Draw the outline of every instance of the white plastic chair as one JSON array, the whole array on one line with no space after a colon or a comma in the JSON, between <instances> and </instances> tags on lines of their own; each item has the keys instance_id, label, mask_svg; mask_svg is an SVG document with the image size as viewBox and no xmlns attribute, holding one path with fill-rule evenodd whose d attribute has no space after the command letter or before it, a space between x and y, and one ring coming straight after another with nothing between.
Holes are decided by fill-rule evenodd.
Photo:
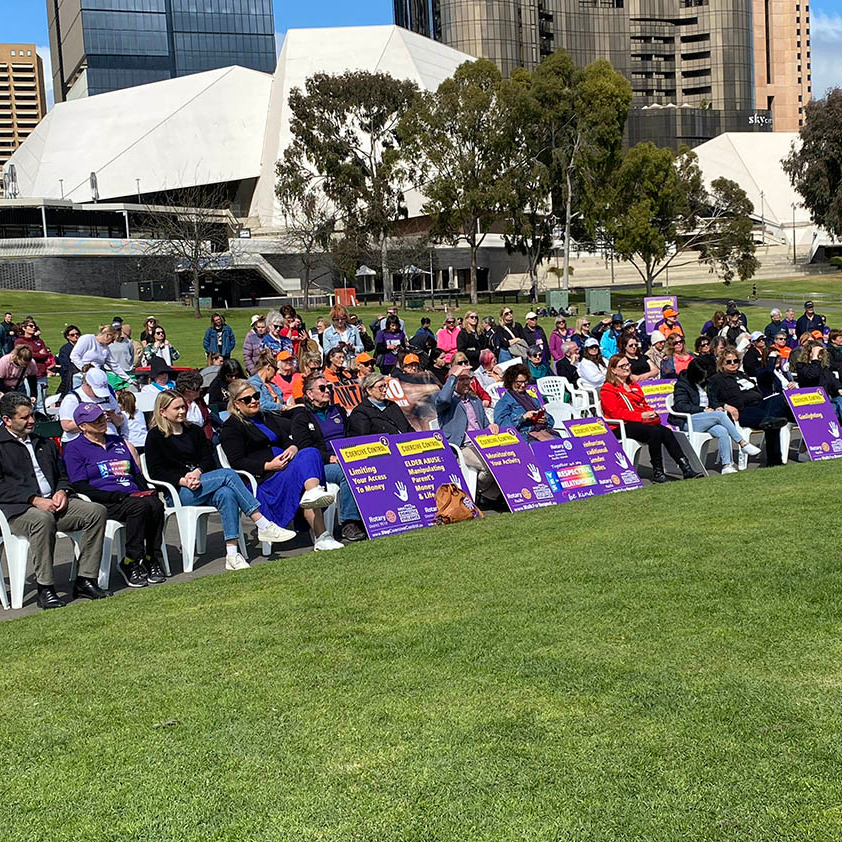
<instances>
[{"instance_id":1,"label":"white plastic chair","mask_svg":"<svg viewBox=\"0 0 842 842\"><path fill-rule=\"evenodd\" d=\"M99 587L106 590L109 586L113 558L118 562L125 556L125 525L118 521L108 519L106 523L98 580ZM78 560L75 556L71 567L71 581L76 578ZM79 494L79 499L91 502L87 495ZM170 573L167 559L165 563L167 575Z\"/></svg>"},{"instance_id":2,"label":"white plastic chair","mask_svg":"<svg viewBox=\"0 0 842 842\"><path fill-rule=\"evenodd\" d=\"M541 394L547 402L554 401L564 402L565 397L568 392L567 383L565 378L558 376L548 376L537 379L537 385Z\"/></svg>"},{"instance_id":3,"label":"white plastic chair","mask_svg":"<svg viewBox=\"0 0 842 842\"><path fill-rule=\"evenodd\" d=\"M570 404L559 400L551 400L546 403L543 408L548 414L552 416L555 423L553 429L560 430L566 430L564 421L582 417L583 413L579 410Z\"/></svg>"},{"instance_id":4,"label":"white plastic chair","mask_svg":"<svg viewBox=\"0 0 842 842\"><path fill-rule=\"evenodd\" d=\"M136 397L136 409L141 412L153 412L157 398L160 392L145 391L141 390Z\"/></svg>"},{"instance_id":5,"label":"white plastic chair","mask_svg":"<svg viewBox=\"0 0 842 842\"><path fill-rule=\"evenodd\" d=\"M326 529L330 535L333 535L339 503L340 487L334 483L326 483L326 489L334 495L334 502L322 511ZM234 470L249 484L252 495L256 496L258 485L256 477L247 471L233 469L221 444L216 446L217 459L221 467ZM264 541L261 545L261 552L264 557L268 557L271 553L271 544ZM314 541L316 536L312 536Z\"/></svg>"},{"instance_id":6,"label":"white plastic chair","mask_svg":"<svg viewBox=\"0 0 842 842\"><path fill-rule=\"evenodd\" d=\"M668 412L677 417L685 420L686 424L686 430L679 430L688 440L691 447L696 454L700 462L704 467L706 459L708 446L716 438L709 433L695 430L691 414L678 412L673 408L674 394L669 394L666 399L666 407Z\"/></svg>"},{"instance_id":7,"label":"white plastic chair","mask_svg":"<svg viewBox=\"0 0 842 842\"><path fill-rule=\"evenodd\" d=\"M165 507L165 526L170 517L175 517L181 539L181 546L184 572L193 572L196 554L202 555L206 550L207 538L207 520L210 515L217 513L217 509L212 506L189 506L181 503L177 490L170 484L160 480L152 479L148 471L145 454L141 454L141 467L144 477L150 485L166 492L164 499ZM246 547L241 524L238 539L240 553L246 558ZM165 541L163 541L163 552L165 567L169 575L169 564Z\"/></svg>"},{"instance_id":8,"label":"white plastic chair","mask_svg":"<svg viewBox=\"0 0 842 842\"><path fill-rule=\"evenodd\" d=\"M621 447L634 468L637 469L639 457L642 446L642 444L636 440L628 437L626 433L625 422L620 419L612 419L607 417L602 419L607 425L619 425Z\"/></svg>"},{"instance_id":9,"label":"white plastic chair","mask_svg":"<svg viewBox=\"0 0 842 842\"><path fill-rule=\"evenodd\" d=\"M29 539L23 536L14 535L4 514L0 510L0 537L5 550L9 579L9 584L11 595L11 608L16 609L22 608L29 551ZM74 559L78 560L80 550L81 532L66 533L57 531L57 538L68 538L73 544ZM0 575L0 602L5 610L9 608L9 600L7 596L4 582Z\"/></svg>"},{"instance_id":10,"label":"white plastic chair","mask_svg":"<svg viewBox=\"0 0 842 842\"><path fill-rule=\"evenodd\" d=\"M782 463L787 464L789 456L793 424L790 422L780 429L780 446ZM765 433L763 431L741 426L737 421L735 425L742 436L746 441L750 441L752 433L765 439ZM739 469L744 470L747 465L747 456L740 451Z\"/></svg>"},{"instance_id":11,"label":"white plastic chair","mask_svg":"<svg viewBox=\"0 0 842 842\"><path fill-rule=\"evenodd\" d=\"M495 383L486 388L486 391L491 399L492 409L496 404L502 395L506 390L504 385L501 383Z\"/></svg>"},{"instance_id":12,"label":"white plastic chair","mask_svg":"<svg viewBox=\"0 0 842 842\"><path fill-rule=\"evenodd\" d=\"M55 394L45 398L45 414L52 416L58 416L59 412L59 407L63 396L59 394Z\"/></svg>"},{"instance_id":13,"label":"white plastic chair","mask_svg":"<svg viewBox=\"0 0 842 842\"><path fill-rule=\"evenodd\" d=\"M473 500L476 501L477 490L478 471L467 464L461 449L452 443L449 443L450 448L457 460L465 482ZM438 418L430 419L428 427L431 431L440 429Z\"/></svg>"}]
</instances>

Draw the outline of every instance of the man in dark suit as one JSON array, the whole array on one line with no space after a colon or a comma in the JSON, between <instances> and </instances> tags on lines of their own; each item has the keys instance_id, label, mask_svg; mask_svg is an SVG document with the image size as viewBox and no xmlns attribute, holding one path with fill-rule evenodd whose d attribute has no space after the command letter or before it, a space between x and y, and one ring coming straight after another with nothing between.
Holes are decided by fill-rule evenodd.
<instances>
[{"instance_id":1,"label":"man in dark suit","mask_svg":"<svg viewBox=\"0 0 842 842\"><path fill-rule=\"evenodd\" d=\"M85 502L69 495L70 484L56 445L52 441L33 434L35 420L29 397L12 391L0 398L0 509L8 520L12 533L29 539L31 560L34 566L38 591L37 602L42 609L60 608L66 604L55 591L53 570L56 535L57 531L82 533L78 575L72 587L72 598L100 599L112 595L97 585L106 519L106 508L100 504Z\"/></svg>"}]
</instances>

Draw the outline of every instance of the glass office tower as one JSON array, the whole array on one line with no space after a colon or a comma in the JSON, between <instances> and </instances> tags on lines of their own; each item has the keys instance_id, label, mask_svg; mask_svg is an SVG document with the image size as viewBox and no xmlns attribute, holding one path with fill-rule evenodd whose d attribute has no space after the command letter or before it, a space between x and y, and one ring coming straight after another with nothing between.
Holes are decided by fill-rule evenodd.
<instances>
[{"instance_id":1,"label":"glass office tower","mask_svg":"<svg viewBox=\"0 0 842 842\"><path fill-rule=\"evenodd\" d=\"M47 0L49 28L56 101L91 95L236 64L269 73L274 72L276 59L272 0Z\"/></svg>"}]
</instances>

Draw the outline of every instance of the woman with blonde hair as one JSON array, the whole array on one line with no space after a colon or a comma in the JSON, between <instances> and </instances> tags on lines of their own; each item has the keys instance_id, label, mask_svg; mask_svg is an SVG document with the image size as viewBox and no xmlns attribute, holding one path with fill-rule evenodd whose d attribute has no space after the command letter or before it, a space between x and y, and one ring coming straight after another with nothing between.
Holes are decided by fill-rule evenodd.
<instances>
[{"instance_id":1,"label":"woman with blonde hair","mask_svg":"<svg viewBox=\"0 0 842 842\"><path fill-rule=\"evenodd\" d=\"M456 345L457 351L465 355L472 370L480 366L480 354L488 345L485 335L479 331L479 319L477 311L468 311L463 320L462 326L456 338Z\"/></svg>"},{"instance_id":2,"label":"woman with blonde hair","mask_svg":"<svg viewBox=\"0 0 842 842\"><path fill-rule=\"evenodd\" d=\"M161 393L156 400L151 427L147 435L145 455L150 478L170 483L176 489L182 503L189 506L212 505L220 512L226 548L226 570L239 570L249 568L249 562L239 553L240 515L245 513L258 527L258 541L266 543L285 543L297 536L294 531L283 528L262 515L260 502L246 489L240 476L233 469L220 469L216 467L213 448L201 428L186 421L187 405L182 395L172 389Z\"/></svg>"},{"instance_id":3,"label":"woman with blonde hair","mask_svg":"<svg viewBox=\"0 0 842 842\"><path fill-rule=\"evenodd\" d=\"M0 357L0 393L15 392L25 393L24 386L28 387L30 395L35 395L37 391L37 366L33 359L32 352L28 346L21 345L13 348L10 353Z\"/></svg>"},{"instance_id":4,"label":"woman with blonde hair","mask_svg":"<svg viewBox=\"0 0 842 842\"><path fill-rule=\"evenodd\" d=\"M576 343L581 352L587 339L591 337L590 330L591 323L589 317L579 317L576 321L574 330L570 339Z\"/></svg>"},{"instance_id":5,"label":"woman with blonde hair","mask_svg":"<svg viewBox=\"0 0 842 842\"><path fill-rule=\"evenodd\" d=\"M329 315L332 324L321 333L321 345L326 358L332 348L339 347L344 351L346 357L352 359L365 350L358 329L349 323L348 309L343 305L335 304L332 308Z\"/></svg>"},{"instance_id":6,"label":"woman with blonde hair","mask_svg":"<svg viewBox=\"0 0 842 842\"><path fill-rule=\"evenodd\" d=\"M259 395L250 382L239 380L230 385L229 414L220 431L220 442L231 465L238 470L246 470L258 480L257 498L263 510L276 522L286 524L292 521L298 509L302 509L305 519L316 537L314 551L337 549L344 547L327 531L322 510L334 502L334 495L325 489L325 473L322 455L316 448L308 447L299 450L293 442L289 417L275 413L264 413L260 407Z\"/></svg>"}]
</instances>

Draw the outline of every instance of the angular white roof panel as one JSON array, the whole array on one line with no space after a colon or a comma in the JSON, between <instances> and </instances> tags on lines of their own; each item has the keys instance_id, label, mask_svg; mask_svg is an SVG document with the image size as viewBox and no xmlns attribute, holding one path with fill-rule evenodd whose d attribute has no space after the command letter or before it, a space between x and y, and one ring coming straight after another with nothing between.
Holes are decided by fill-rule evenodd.
<instances>
[{"instance_id":1,"label":"angular white roof panel","mask_svg":"<svg viewBox=\"0 0 842 842\"><path fill-rule=\"evenodd\" d=\"M397 26L344 27L292 30L287 32L274 76L262 158L262 172L253 199L250 215L259 217L265 227L277 227L283 224L275 202L275 164L291 141L289 127L290 117L287 103L289 94L293 88L303 89L307 78L318 72L338 75L350 70L363 70L388 73L396 78L415 81L422 90L434 90L463 63L474 57Z\"/></svg>"},{"instance_id":2,"label":"angular white roof panel","mask_svg":"<svg viewBox=\"0 0 842 842\"><path fill-rule=\"evenodd\" d=\"M272 76L240 67L229 67L57 104L10 159L16 166L20 197L60 198L62 178L65 198L80 202L90 201L89 173L96 172L101 200L136 194L138 177L142 193L257 177L260 173L261 152Z\"/></svg>"}]
</instances>

